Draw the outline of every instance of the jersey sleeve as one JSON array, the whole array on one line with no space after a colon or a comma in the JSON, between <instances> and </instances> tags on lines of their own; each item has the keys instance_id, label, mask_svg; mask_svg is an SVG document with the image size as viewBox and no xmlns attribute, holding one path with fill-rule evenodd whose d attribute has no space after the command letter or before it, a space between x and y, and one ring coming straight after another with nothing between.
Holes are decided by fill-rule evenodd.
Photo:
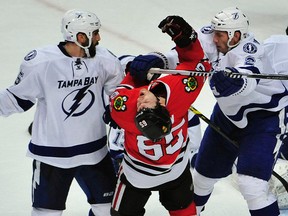
<instances>
[{"instance_id":1,"label":"jersey sleeve","mask_svg":"<svg viewBox=\"0 0 288 216\"><path fill-rule=\"evenodd\" d=\"M36 97L41 97L40 94L39 80L38 78L37 71L42 71L41 66L33 65L35 63L24 60L20 66L20 71L16 79L15 83L6 89L0 92L0 115L7 116L14 113L18 113L26 111L32 107L36 102ZM29 53L26 57L30 55Z\"/></svg>"},{"instance_id":2,"label":"jersey sleeve","mask_svg":"<svg viewBox=\"0 0 288 216\"><path fill-rule=\"evenodd\" d=\"M199 94L205 82L205 77L201 76L194 76L172 75L168 75L160 78L150 85L149 89L153 90L157 82L162 82L166 88L167 95L166 102L167 108L170 112L181 118L186 115L189 108L191 104L195 101ZM211 68L209 61L205 59L205 56L200 42L197 39L196 41L189 46L190 47L182 48L176 47L177 52L179 57L179 63L176 68L180 70L205 71L210 72Z\"/></svg>"},{"instance_id":3,"label":"jersey sleeve","mask_svg":"<svg viewBox=\"0 0 288 216\"><path fill-rule=\"evenodd\" d=\"M134 132L138 131L134 122L134 119L136 115L137 111L137 97L138 99L140 93L140 89L144 88L145 87L138 88L134 88L133 83L132 77L128 73L123 80L120 85L116 88L115 92L111 95L110 99L111 111L111 115L113 119L119 126L120 127L128 131L134 131Z\"/></svg>"},{"instance_id":4,"label":"jersey sleeve","mask_svg":"<svg viewBox=\"0 0 288 216\"><path fill-rule=\"evenodd\" d=\"M102 48L101 53L104 58L102 58L103 63L104 67L102 68L105 72L106 79L104 83L104 90L107 95L111 95L115 90L116 86L123 80L124 76L124 71L118 58L106 50L101 47Z\"/></svg>"}]
</instances>

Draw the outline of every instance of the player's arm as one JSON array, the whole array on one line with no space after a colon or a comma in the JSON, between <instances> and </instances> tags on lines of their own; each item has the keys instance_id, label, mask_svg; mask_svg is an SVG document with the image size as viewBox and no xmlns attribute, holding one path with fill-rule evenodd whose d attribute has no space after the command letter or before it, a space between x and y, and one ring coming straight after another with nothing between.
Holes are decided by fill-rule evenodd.
<instances>
[{"instance_id":1,"label":"player's arm","mask_svg":"<svg viewBox=\"0 0 288 216\"><path fill-rule=\"evenodd\" d=\"M33 73L33 69L27 62L23 62L20 67L20 71L15 81L15 83L6 89L0 92L0 115L5 116L10 115L14 113L20 113L28 110L35 104L36 100L35 98L37 93L37 85L38 81L36 79L35 73Z\"/></svg>"},{"instance_id":2,"label":"player's arm","mask_svg":"<svg viewBox=\"0 0 288 216\"><path fill-rule=\"evenodd\" d=\"M227 67L218 71L211 77L210 84L212 90L215 97L230 97L245 96L249 94L254 91L256 87L260 80L258 79L250 79L246 77L241 77L237 78L228 76L231 73L239 73L250 74L254 73L256 74L260 74L263 68L262 61L261 57L262 57L261 53L258 55L257 51L253 56L248 55L244 53L237 53L229 52L225 55L229 55L228 59L229 58L234 60L234 67Z\"/></svg>"},{"instance_id":3,"label":"player's arm","mask_svg":"<svg viewBox=\"0 0 288 216\"><path fill-rule=\"evenodd\" d=\"M124 84L125 80L128 80L128 77L126 76L121 84L110 97L110 110L112 119L117 123L119 127L129 131L133 131L137 130L134 121L137 111L137 100L140 95L140 88L134 88L130 85L126 84Z\"/></svg>"},{"instance_id":4,"label":"player's arm","mask_svg":"<svg viewBox=\"0 0 288 216\"><path fill-rule=\"evenodd\" d=\"M160 22L161 23L157 26L161 29L163 33L167 33L175 43L179 61L180 64L187 64L184 66L182 65L181 67L177 66L176 69L184 69L189 70L188 65L192 62L190 70L210 71L211 67L209 62L204 53L204 51L198 39L197 33L190 24L187 23L182 17L173 15L172 16L168 16ZM204 64L205 68L200 68L200 64ZM197 64L198 64L199 63L199 68Z\"/></svg>"}]
</instances>

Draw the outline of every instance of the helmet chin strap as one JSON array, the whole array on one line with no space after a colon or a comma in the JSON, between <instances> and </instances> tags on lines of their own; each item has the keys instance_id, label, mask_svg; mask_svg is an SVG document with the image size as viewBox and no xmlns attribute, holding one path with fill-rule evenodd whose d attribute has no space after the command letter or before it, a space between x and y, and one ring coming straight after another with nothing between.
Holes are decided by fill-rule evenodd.
<instances>
[{"instance_id":1,"label":"helmet chin strap","mask_svg":"<svg viewBox=\"0 0 288 216\"><path fill-rule=\"evenodd\" d=\"M90 54L89 50L86 46L85 48L83 48L87 57L90 58L91 57Z\"/></svg>"},{"instance_id":2,"label":"helmet chin strap","mask_svg":"<svg viewBox=\"0 0 288 216\"><path fill-rule=\"evenodd\" d=\"M242 40L239 40L236 44L232 45L230 45L230 43L233 37L234 37L234 33L236 32L231 33L233 32L227 32L229 38L227 42L228 50L229 51L233 48L237 46L240 42Z\"/></svg>"},{"instance_id":3,"label":"helmet chin strap","mask_svg":"<svg viewBox=\"0 0 288 216\"><path fill-rule=\"evenodd\" d=\"M90 38L88 38L89 42L90 43L86 46L81 45L78 41L75 41L76 44L83 49L84 49L86 55L89 59L91 56L89 51L89 47L90 47L92 43L92 39Z\"/></svg>"},{"instance_id":4,"label":"helmet chin strap","mask_svg":"<svg viewBox=\"0 0 288 216\"><path fill-rule=\"evenodd\" d=\"M240 42L240 40L235 44L234 45L230 45L230 43L232 39L233 38L229 38L229 40L227 42L228 49L229 51L233 48L237 46Z\"/></svg>"}]
</instances>

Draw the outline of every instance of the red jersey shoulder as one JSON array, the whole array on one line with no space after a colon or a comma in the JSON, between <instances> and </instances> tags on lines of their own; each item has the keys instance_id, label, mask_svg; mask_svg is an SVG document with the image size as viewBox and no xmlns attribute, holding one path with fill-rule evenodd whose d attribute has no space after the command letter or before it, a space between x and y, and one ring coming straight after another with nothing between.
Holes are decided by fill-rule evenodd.
<instances>
[{"instance_id":1,"label":"red jersey shoulder","mask_svg":"<svg viewBox=\"0 0 288 216\"><path fill-rule=\"evenodd\" d=\"M166 88L166 90L168 93L172 91L173 89L173 93L179 96L180 95L184 92L183 91L188 93L192 92L196 90L199 84L198 82L198 78L196 77L190 76L192 77L177 75L169 75L167 76L166 76L157 80L151 84L150 89L152 89L156 87L159 83L163 83Z\"/></svg>"},{"instance_id":2,"label":"red jersey shoulder","mask_svg":"<svg viewBox=\"0 0 288 216\"><path fill-rule=\"evenodd\" d=\"M184 79L182 81L185 86L185 91L189 93L195 91L197 89L198 85L198 83L197 78L191 76L191 77L182 78Z\"/></svg>"},{"instance_id":3,"label":"red jersey shoulder","mask_svg":"<svg viewBox=\"0 0 288 216\"><path fill-rule=\"evenodd\" d=\"M127 107L126 103L128 100L128 96L124 95L119 95L114 98L112 106L114 110L119 111L126 111Z\"/></svg>"}]
</instances>

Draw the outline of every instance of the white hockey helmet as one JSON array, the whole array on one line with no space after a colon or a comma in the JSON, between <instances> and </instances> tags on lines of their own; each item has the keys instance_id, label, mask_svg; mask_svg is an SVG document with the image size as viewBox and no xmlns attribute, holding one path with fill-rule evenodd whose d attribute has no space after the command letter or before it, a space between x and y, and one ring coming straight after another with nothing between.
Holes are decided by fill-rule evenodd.
<instances>
[{"instance_id":1,"label":"white hockey helmet","mask_svg":"<svg viewBox=\"0 0 288 216\"><path fill-rule=\"evenodd\" d=\"M231 39L233 38L235 31L239 31L241 34L241 40L247 37L249 22L249 21L246 15L240 10L236 7L232 7L224 9L218 13L212 18L211 25L212 29L218 31L224 31L228 33L229 40L228 41L228 46Z\"/></svg>"},{"instance_id":2,"label":"white hockey helmet","mask_svg":"<svg viewBox=\"0 0 288 216\"><path fill-rule=\"evenodd\" d=\"M74 42L79 46L85 49L85 48L89 48L92 42L92 33L95 31L100 29L101 25L100 21L96 15L94 13L86 11L73 9L66 12L63 17L62 22L61 31L65 40L68 41ZM87 47L83 47L82 45L77 42L77 34L80 33L85 33L89 40L89 43Z\"/></svg>"}]
</instances>

